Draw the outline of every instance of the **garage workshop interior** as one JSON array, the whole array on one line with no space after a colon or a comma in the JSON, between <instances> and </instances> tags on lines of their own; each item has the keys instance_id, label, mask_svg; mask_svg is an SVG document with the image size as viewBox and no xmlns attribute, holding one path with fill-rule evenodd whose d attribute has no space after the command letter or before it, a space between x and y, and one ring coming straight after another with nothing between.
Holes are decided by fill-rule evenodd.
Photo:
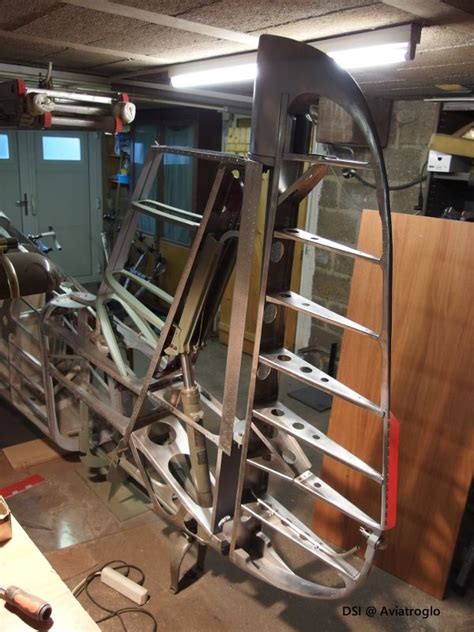
<instances>
[{"instance_id":1,"label":"garage workshop interior","mask_svg":"<svg viewBox=\"0 0 474 632\"><path fill-rule=\"evenodd\" d=\"M474 1L470 0L27 0L0 0L0 631L113 632L208 632L260 630L264 632L471 632L474 628Z\"/></svg>"}]
</instances>

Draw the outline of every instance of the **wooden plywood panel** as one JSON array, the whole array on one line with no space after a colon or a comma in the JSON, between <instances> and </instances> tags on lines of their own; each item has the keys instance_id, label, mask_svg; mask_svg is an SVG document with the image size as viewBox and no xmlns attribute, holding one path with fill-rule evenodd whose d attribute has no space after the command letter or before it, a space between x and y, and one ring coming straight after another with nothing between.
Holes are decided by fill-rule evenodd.
<instances>
[{"instance_id":1,"label":"wooden plywood panel","mask_svg":"<svg viewBox=\"0 0 474 632\"><path fill-rule=\"evenodd\" d=\"M399 473L398 523L395 529L387 533L387 549L377 553L377 565L434 596L443 597L460 523L473 473L474 451L474 275L474 224L425 217L393 214L394 254L392 390L392 410L401 422ZM329 426L329 436L375 466L380 466L380 423L369 414L335 398ZM373 399L378 391L380 360L376 342L349 333L344 336L337 378ZM366 263L358 262L355 267L347 316L370 327L377 327L380 295L380 271ZM378 518L377 486L327 458L323 461L323 476L340 491ZM314 525L319 534L337 544L349 546L358 540L357 526L322 503L316 505ZM361 250L380 251L379 220L375 211L363 211L358 246Z\"/></svg>"}]
</instances>

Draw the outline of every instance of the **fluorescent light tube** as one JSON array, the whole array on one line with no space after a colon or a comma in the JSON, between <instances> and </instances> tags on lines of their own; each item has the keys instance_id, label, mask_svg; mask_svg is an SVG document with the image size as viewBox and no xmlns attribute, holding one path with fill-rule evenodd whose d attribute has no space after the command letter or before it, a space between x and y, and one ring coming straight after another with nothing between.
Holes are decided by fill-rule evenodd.
<instances>
[{"instance_id":1,"label":"fluorescent light tube","mask_svg":"<svg viewBox=\"0 0 474 632\"><path fill-rule=\"evenodd\" d=\"M334 51L335 52L328 51L327 54L331 57L342 67L346 69L356 69L376 67L398 63L407 61L407 42L401 43L393 43Z\"/></svg>"},{"instance_id":2,"label":"fluorescent light tube","mask_svg":"<svg viewBox=\"0 0 474 632\"><path fill-rule=\"evenodd\" d=\"M257 73L257 63L248 63L246 64L225 66L213 68L206 70L178 74L171 77L171 83L174 88L183 88L226 83L234 83L255 80Z\"/></svg>"},{"instance_id":3,"label":"fluorescent light tube","mask_svg":"<svg viewBox=\"0 0 474 632\"><path fill-rule=\"evenodd\" d=\"M378 67L407 61L414 58L416 46L420 39L421 27L412 24L376 30L368 33L360 33L310 42L311 46L318 48L330 56L342 67L348 70ZM224 57L174 66L169 69L172 86L176 88L186 88L243 82L254 80L257 74L256 53L247 53L234 56Z\"/></svg>"}]
</instances>

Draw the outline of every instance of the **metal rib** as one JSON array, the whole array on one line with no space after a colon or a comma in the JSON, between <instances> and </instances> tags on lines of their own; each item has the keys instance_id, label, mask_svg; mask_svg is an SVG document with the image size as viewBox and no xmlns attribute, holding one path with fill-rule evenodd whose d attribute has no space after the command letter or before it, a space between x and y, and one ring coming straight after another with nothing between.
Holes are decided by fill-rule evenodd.
<instances>
[{"instance_id":1,"label":"metal rib","mask_svg":"<svg viewBox=\"0 0 474 632\"><path fill-rule=\"evenodd\" d=\"M75 396L96 412L120 432L123 433L128 423L128 418L118 412L96 396L91 385L79 385L68 379L55 367L51 363L48 369L50 375Z\"/></svg>"},{"instance_id":2,"label":"metal rib","mask_svg":"<svg viewBox=\"0 0 474 632\"><path fill-rule=\"evenodd\" d=\"M274 235L277 238L297 241L308 245L317 246L323 249L329 250L340 254L362 259L374 263L381 264L380 258L370 254L345 245L308 232L298 228L288 228L275 230Z\"/></svg>"},{"instance_id":3,"label":"metal rib","mask_svg":"<svg viewBox=\"0 0 474 632\"><path fill-rule=\"evenodd\" d=\"M313 163L328 165L345 168L358 169L373 169L368 162L343 159L333 156L314 154L305 154L287 153L283 155L283 160L292 161Z\"/></svg>"},{"instance_id":4,"label":"metal rib","mask_svg":"<svg viewBox=\"0 0 474 632\"><path fill-rule=\"evenodd\" d=\"M169 294L154 284L141 277L129 270L125 269L113 273L116 274L125 276L143 287L151 293L152 293L164 301L170 304L173 302L174 297Z\"/></svg>"},{"instance_id":5,"label":"metal rib","mask_svg":"<svg viewBox=\"0 0 474 632\"><path fill-rule=\"evenodd\" d=\"M174 154L188 156L194 158L216 161L223 164L238 165L244 165L248 164L248 159L247 159L236 154L221 152L210 150L203 150L188 148L177 146L156 145L151 148L157 153L168 154Z\"/></svg>"},{"instance_id":6,"label":"metal rib","mask_svg":"<svg viewBox=\"0 0 474 632\"><path fill-rule=\"evenodd\" d=\"M164 208L187 216L192 217L199 219L202 219L202 215L192 212L160 202L156 200L148 199L142 199L144 200L139 200L139 202Z\"/></svg>"},{"instance_id":7,"label":"metal rib","mask_svg":"<svg viewBox=\"0 0 474 632\"><path fill-rule=\"evenodd\" d=\"M283 348L271 353L264 353L259 356L259 361L268 366L282 372L311 386L316 387L328 393L339 397L354 404L370 411L383 418L383 411L379 406L329 375L303 360L289 350Z\"/></svg>"},{"instance_id":8,"label":"metal rib","mask_svg":"<svg viewBox=\"0 0 474 632\"><path fill-rule=\"evenodd\" d=\"M254 409L253 414L256 418L276 428L285 432L308 445L314 449L332 458L365 475L378 483L382 483L383 479L381 474L358 457L330 438L280 402L276 402L271 406Z\"/></svg>"},{"instance_id":9,"label":"metal rib","mask_svg":"<svg viewBox=\"0 0 474 632\"><path fill-rule=\"evenodd\" d=\"M297 486L305 491L330 504L356 521L365 525L372 530L380 531L382 526L364 512L311 471L309 469L298 476L291 477L287 474L264 463L248 458L247 463L279 478Z\"/></svg>"},{"instance_id":10,"label":"metal rib","mask_svg":"<svg viewBox=\"0 0 474 632\"><path fill-rule=\"evenodd\" d=\"M358 571L340 556L325 542L309 529L282 505L273 498L265 494L260 498L253 502L242 505L243 512L253 517L308 551L338 572L353 579L357 576Z\"/></svg>"},{"instance_id":11,"label":"metal rib","mask_svg":"<svg viewBox=\"0 0 474 632\"><path fill-rule=\"evenodd\" d=\"M159 218L171 223L176 223L191 228L195 228L199 226L199 222L192 221L180 216L170 214L155 208L149 206L141 202L136 201L132 202L132 206L139 211Z\"/></svg>"},{"instance_id":12,"label":"metal rib","mask_svg":"<svg viewBox=\"0 0 474 632\"><path fill-rule=\"evenodd\" d=\"M375 531L381 531L381 526L379 523L364 512L311 471L307 471L293 480L293 484L310 493L320 499L334 506L349 517Z\"/></svg>"},{"instance_id":13,"label":"metal rib","mask_svg":"<svg viewBox=\"0 0 474 632\"><path fill-rule=\"evenodd\" d=\"M280 292L267 295L267 301L293 309L310 316L330 323L345 329L351 330L371 337L377 339L379 338L378 333L364 326L318 304L294 292L289 291Z\"/></svg>"}]
</instances>

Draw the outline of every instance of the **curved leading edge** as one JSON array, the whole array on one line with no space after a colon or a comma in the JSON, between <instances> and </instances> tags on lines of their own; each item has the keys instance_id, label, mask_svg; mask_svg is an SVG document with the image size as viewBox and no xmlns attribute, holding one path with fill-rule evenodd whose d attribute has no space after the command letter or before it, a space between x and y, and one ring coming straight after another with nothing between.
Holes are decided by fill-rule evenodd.
<instances>
[{"instance_id":1,"label":"curved leading edge","mask_svg":"<svg viewBox=\"0 0 474 632\"><path fill-rule=\"evenodd\" d=\"M390 356L391 322L391 300L392 246L389 189L383 153L370 110L360 88L350 74L339 66L329 57L314 47L290 39L268 35L260 36L257 60L258 74L254 90L251 139L251 152L258 160L272 164L278 153L278 140L276 131L279 127L281 95L288 95L288 115L303 115L309 112L311 105L316 104L319 97L325 97L332 100L344 109L358 125L366 140L372 156L377 198L383 231L384 283L385 291L383 321L385 356ZM383 408L389 410L390 365L384 363L382 383L387 385L381 403Z\"/></svg>"},{"instance_id":2,"label":"curved leading edge","mask_svg":"<svg viewBox=\"0 0 474 632\"><path fill-rule=\"evenodd\" d=\"M254 382L250 389L246 434L243 443L240 479L234 523L232 561L241 568L267 582L293 593L308 597L327 599L341 598L354 590L364 579L371 567L383 530L392 526L391 516L387 523L387 491L389 440L391 305L392 244L388 182L382 150L368 105L360 89L352 77L325 54L308 45L285 38L265 35L260 38L257 60L258 74L255 85L252 124L251 156L273 169L273 185L267 208L266 227L260 300L252 373ZM341 565L338 572L336 561L341 556L332 550L332 565L344 585L340 587L323 585L306 580L294 573L277 554L268 538L260 533L259 537L265 539L264 545L255 548L261 552L256 558L251 552L256 546L249 547L242 533L242 524L250 518L254 525L263 524L281 531L281 523L287 522L281 510L257 500L266 510L245 503L239 506L240 499L248 498L249 488L245 490L245 470L255 395L260 401L279 388L274 384L259 392L255 385L262 335L262 322L267 284L275 284L268 275L275 220L278 215L278 193L288 188L301 173L290 164L291 155L308 153L309 136L303 132L305 119L312 106L317 104L319 97L325 97L343 108L358 125L371 152L371 162L377 189L377 199L382 226L383 252L379 263L383 273L382 327L379 339L382 355L382 370L380 406L383 426L383 464L381 488L381 514L378 526L366 532L367 542L362 568L351 571ZM315 543L315 556L325 560L324 542ZM310 533L302 531L303 527L294 521L294 532L307 541ZM264 337L263 347L268 346L268 337ZM286 535L292 539L293 534L287 531Z\"/></svg>"}]
</instances>

